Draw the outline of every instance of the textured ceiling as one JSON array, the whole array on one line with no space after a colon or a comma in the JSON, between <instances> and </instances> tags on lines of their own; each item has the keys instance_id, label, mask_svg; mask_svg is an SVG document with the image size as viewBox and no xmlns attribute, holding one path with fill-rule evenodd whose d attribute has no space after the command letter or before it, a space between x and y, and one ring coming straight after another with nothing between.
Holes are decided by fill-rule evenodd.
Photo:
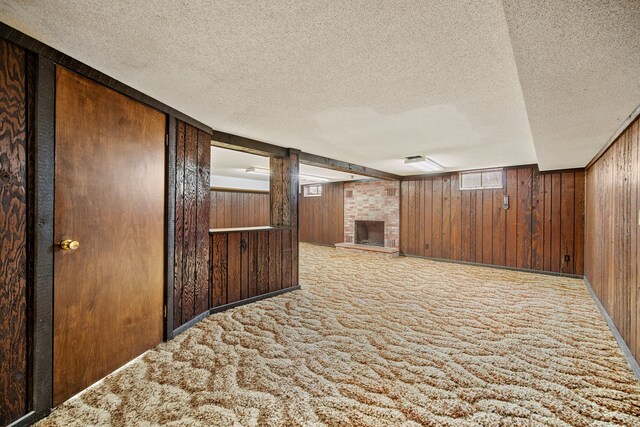
<instances>
[{"instance_id":1,"label":"textured ceiling","mask_svg":"<svg viewBox=\"0 0 640 427\"><path fill-rule=\"evenodd\" d=\"M640 102L640 0L503 0L504 7L529 119L538 161L546 170L586 165Z\"/></svg>"},{"instance_id":2,"label":"textured ceiling","mask_svg":"<svg viewBox=\"0 0 640 427\"><path fill-rule=\"evenodd\" d=\"M541 169L584 166L610 136L620 122L638 103L637 1L598 2L592 1L456 1L322 1L308 2L277 0L248 2L192 0L188 2L129 0L43 1L0 0L0 17L6 23L219 130L404 175L416 172L403 165L403 156L426 155L452 170L540 162Z\"/></svg>"}]
</instances>

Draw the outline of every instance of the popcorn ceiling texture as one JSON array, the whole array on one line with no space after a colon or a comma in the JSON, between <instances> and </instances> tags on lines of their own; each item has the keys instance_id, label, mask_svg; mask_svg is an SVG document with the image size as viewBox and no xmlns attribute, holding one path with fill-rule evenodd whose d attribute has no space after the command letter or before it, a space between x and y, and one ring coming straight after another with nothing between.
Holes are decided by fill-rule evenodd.
<instances>
[{"instance_id":1,"label":"popcorn ceiling texture","mask_svg":"<svg viewBox=\"0 0 640 427\"><path fill-rule=\"evenodd\" d=\"M344 182L344 224L345 242L355 243L355 220L384 221L385 246L399 248L400 204L400 183L396 181L365 181L361 182Z\"/></svg>"},{"instance_id":2,"label":"popcorn ceiling texture","mask_svg":"<svg viewBox=\"0 0 640 427\"><path fill-rule=\"evenodd\" d=\"M640 414L640 387L581 280L403 257L388 259L301 244L301 290L213 315L168 343L163 343L93 388L59 407L39 426L132 425L219 426L241 425L252 426L399 426L537 426L638 425Z\"/></svg>"}]
</instances>

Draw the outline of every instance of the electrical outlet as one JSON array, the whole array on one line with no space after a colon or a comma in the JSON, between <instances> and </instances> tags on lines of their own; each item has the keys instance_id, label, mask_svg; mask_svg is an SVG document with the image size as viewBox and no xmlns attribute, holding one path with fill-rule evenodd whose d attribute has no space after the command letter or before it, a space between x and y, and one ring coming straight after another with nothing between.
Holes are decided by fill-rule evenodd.
<instances>
[{"instance_id":1,"label":"electrical outlet","mask_svg":"<svg viewBox=\"0 0 640 427\"><path fill-rule=\"evenodd\" d=\"M564 255L564 262L567 263L570 261L570 255Z\"/></svg>"}]
</instances>

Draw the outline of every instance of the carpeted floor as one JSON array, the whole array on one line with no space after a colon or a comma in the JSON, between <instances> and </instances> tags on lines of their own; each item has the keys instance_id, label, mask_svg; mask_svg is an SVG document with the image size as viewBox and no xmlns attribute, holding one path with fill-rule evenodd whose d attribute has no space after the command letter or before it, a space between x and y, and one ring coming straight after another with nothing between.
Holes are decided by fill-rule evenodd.
<instances>
[{"instance_id":1,"label":"carpeted floor","mask_svg":"<svg viewBox=\"0 0 640 427\"><path fill-rule=\"evenodd\" d=\"M389 259L367 255L341 253L330 248L301 245L301 282L304 289L212 316L170 342L159 345L137 361L55 410L41 425L348 425L640 425L640 387L581 280L405 258Z\"/></svg>"}]
</instances>

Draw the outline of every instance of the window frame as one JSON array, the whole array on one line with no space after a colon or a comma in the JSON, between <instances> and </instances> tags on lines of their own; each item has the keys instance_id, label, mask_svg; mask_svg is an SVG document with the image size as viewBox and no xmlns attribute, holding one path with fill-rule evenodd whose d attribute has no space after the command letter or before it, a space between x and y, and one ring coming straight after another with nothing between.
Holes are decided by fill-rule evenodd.
<instances>
[{"instance_id":1,"label":"window frame","mask_svg":"<svg viewBox=\"0 0 640 427\"><path fill-rule=\"evenodd\" d=\"M465 171L459 172L459 188L461 191L480 190L486 190L505 189L505 170L502 168L494 168L492 169L485 169L479 170ZM500 173L500 185L483 185L483 175L486 173ZM473 174L480 174L480 186L463 186L463 175L470 175Z\"/></svg>"}]
</instances>

